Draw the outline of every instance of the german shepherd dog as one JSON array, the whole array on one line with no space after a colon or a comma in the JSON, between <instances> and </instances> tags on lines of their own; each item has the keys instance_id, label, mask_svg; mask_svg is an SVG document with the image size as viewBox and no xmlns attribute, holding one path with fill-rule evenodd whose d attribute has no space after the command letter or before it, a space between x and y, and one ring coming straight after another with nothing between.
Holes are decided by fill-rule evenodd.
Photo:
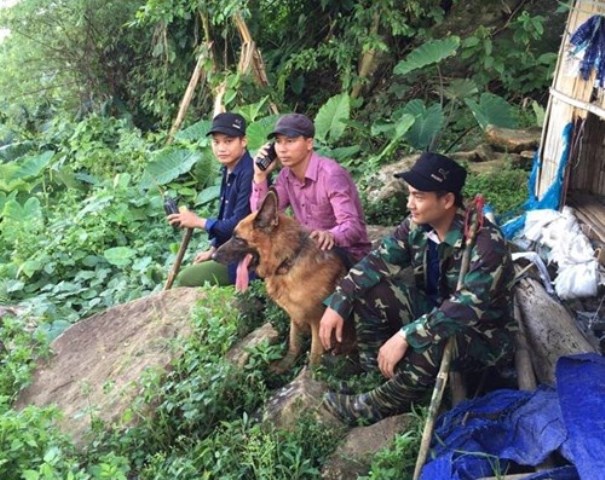
<instances>
[{"instance_id":1,"label":"german shepherd dog","mask_svg":"<svg viewBox=\"0 0 605 480\"><path fill-rule=\"evenodd\" d=\"M247 279L242 282L240 276L247 273L248 269L254 269L259 277L264 278L268 295L282 308L286 311L290 318L289 347L286 357L272 367L274 371L285 372L292 366L302 349L302 334L312 332L310 362L312 366L318 365L324 350L319 337L319 324L325 308L322 302L332 293L337 283L346 272L342 259L333 251L322 251L304 228L294 219L278 211L277 193L271 189L263 201L258 211L252 213L240 221L234 230L233 237L214 252L213 259L224 264L238 262L238 278L236 286L240 290L247 288ZM354 344L354 333L351 325L343 334L343 345L337 347L341 353L350 351Z\"/></svg>"}]
</instances>

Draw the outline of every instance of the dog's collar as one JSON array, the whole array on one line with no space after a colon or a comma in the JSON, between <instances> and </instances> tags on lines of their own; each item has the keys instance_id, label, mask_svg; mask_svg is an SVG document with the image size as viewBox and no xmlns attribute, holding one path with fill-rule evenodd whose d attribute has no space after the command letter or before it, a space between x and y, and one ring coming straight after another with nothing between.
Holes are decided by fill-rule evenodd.
<instances>
[{"instance_id":1,"label":"dog's collar","mask_svg":"<svg viewBox=\"0 0 605 480\"><path fill-rule=\"evenodd\" d=\"M291 256L286 257L278 266L275 272L276 275L283 275L287 274L294 264L295 259L299 256L305 247L307 238L308 238L308 233L304 232L300 232L298 246Z\"/></svg>"}]
</instances>

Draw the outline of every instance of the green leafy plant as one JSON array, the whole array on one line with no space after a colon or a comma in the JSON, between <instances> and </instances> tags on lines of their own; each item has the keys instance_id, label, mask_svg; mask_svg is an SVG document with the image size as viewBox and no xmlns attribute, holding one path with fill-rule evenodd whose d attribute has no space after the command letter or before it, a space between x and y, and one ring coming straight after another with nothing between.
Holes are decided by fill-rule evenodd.
<instances>
[{"instance_id":1,"label":"green leafy plant","mask_svg":"<svg viewBox=\"0 0 605 480\"><path fill-rule=\"evenodd\" d=\"M426 42L408 54L405 60L400 61L393 69L394 75L406 75L415 70L420 69L429 65L437 64L446 58L455 54L461 43L460 37L455 36L451 36L444 39L432 40Z\"/></svg>"},{"instance_id":2,"label":"green leafy plant","mask_svg":"<svg viewBox=\"0 0 605 480\"><path fill-rule=\"evenodd\" d=\"M411 478L414 471L419 446L426 415L426 411L418 408L413 410L412 414L408 418L409 424L405 432L396 436L392 444L384 448L375 455L370 466L370 471L368 475L359 477L359 480L393 480L403 478Z\"/></svg>"},{"instance_id":3,"label":"green leafy plant","mask_svg":"<svg viewBox=\"0 0 605 480\"><path fill-rule=\"evenodd\" d=\"M477 121L482 129L486 129L489 124L496 126L507 128L515 128L517 123L512 113L512 107L502 97L486 92L480 95L479 103L470 98L466 98L465 102L471 110Z\"/></svg>"},{"instance_id":4,"label":"green leafy plant","mask_svg":"<svg viewBox=\"0 0 605 480\"><path fill-rule=\"evenodd\" d=\"M475 195L482 194L490 205L491 204L498 215L509 214L516 211L525 201L527 197L527 190L518 186L527 184L528 172L517 168L508 167L499 171L496 176L492 173L478 174L470 174L468 178L463 192L466 198L474 198Z\"/></svg>"}]
</instances>

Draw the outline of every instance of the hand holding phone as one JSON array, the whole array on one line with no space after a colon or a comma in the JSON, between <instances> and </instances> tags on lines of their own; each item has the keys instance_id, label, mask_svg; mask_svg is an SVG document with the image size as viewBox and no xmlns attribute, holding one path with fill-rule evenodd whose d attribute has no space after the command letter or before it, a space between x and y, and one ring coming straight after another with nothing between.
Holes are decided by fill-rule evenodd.
<instances>
[{"instance_id":1,"label":"hand holding phone","mask_svg":"<svg viewBox=\"0 0 605 480\"><path fill-rule=\"evenodd\" d=\"M271 164L275 160L277 156L275 148L275 143L271 142L268 147L266 151L266 155L260 155L256 157L255 162L260 170L265 171Z\"/></svg>"},{"instance_id":2,"label":"hand holding phone","mask_svg":"<svg viewBox=\"0 0 605 480\"><path fill-rule=\"evenodd\" d=\"M168 216L174 214L179 214L179 209L176 201L173 197L166 196L164 200L163 206L167 217ZM180 222L173 222L172 225L175 230L180 227Z\"/></svg>"},{"instance_id":3,"label":"hand holding phone","mask_svg":"<svg viewBox=\"0 0 605 480\"><path fill-rule=\"evenodd\" d=\"M178 205L177 204L176 200L172 198L167 196L164 201L164 208L166 215L174 214L179 213Z\"/></svg>"}]
</instances>

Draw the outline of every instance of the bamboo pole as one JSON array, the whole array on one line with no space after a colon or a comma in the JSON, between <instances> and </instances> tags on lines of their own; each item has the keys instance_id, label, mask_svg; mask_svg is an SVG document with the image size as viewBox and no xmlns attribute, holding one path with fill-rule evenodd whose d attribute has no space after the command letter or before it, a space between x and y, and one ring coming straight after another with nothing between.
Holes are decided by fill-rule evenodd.
<instances>
[{"instance_id":1,"label":"bamboo pole","mask_svg":"<svg viewBox=\"0 0 605 480\"><path fill-rule=\"evenodd\" d=\"M240 12L238 12L232 17L238 29L242 42L242 48L238 65L238 71L243 73L247 72L252 68L253 77L258 85L265 87L270 85L268 79L264 62L260 51L257 47L251 35L248 27ZM269 102L269 108L274 115L280 112L274 102Z\"/></svg>"},{"instance_id":2,"label":"bamboo pole","mask_svg":"<svg viewBox=\"0 0 605 480\"><path fill-rule=\"evenodd\" d=\"M451 360L456 345L455 336L449 338L444 350L439 370L434 387L427 417L422 435L421 442L413 476L413 480L418 480L423 466L427 458L430 447L430 442L433 432L435 423L445 387L447 383ZM474 245L477 233L481 227L483 219L483 210L484 200L481 195L477 195L472 206L469 206L469 212L474 213L467 221L470 221L469 228L465 242L465 247L461 261L461 265L456 290L462 289L465 277L469 267L472 249ZM472 207L475 212L470 212Z\"/></svg>"},{"instance_id":3,"label":"bamboo pole","mask_svg":"<svg viewBox=\"0 0 605 480\"><path fill-rule=\"evenodd\" d=\"M357 82L353 87L351 93L351 98L357 98L361 92L364 85L364 82L373 70L376 63L376 49L370 49L364 53L361 59L358 71L358 77ZM372 23L370 30L370 35L375 35L378 33L380 22L380 16L379 12L375 12L373 16Z\"/></svg>"},{"instance_id":4,"label":"bamboo pole","mask_svg":"<svg viewBox=\"0 0 605 480\"><path fill-rule=\"evenodd\" d=\"M208 47L205 47L200 54L197 62L184 95L181 101L178 113L173 123L168 135L167 144L171 144L174 140L174 136L179 129L184 119L194 94L195 89L199 82L203 72L202 68L204 63L208 58Z\"/></svg>"}]
</instances>

